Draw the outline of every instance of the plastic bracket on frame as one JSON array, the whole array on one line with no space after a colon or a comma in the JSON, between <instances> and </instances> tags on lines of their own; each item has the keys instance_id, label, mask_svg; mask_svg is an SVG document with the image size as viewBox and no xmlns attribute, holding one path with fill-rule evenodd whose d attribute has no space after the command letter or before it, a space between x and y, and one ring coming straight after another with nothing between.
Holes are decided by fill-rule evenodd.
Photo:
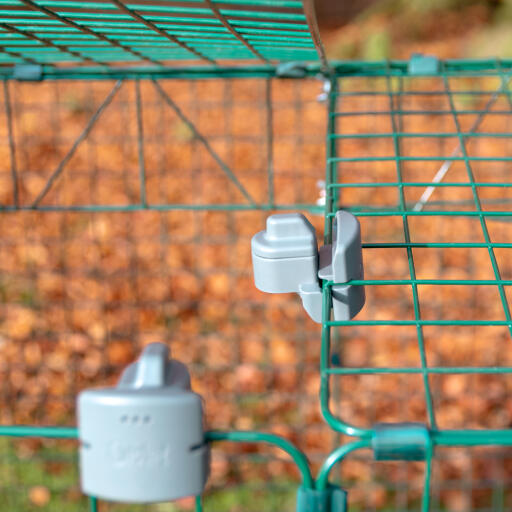
<instances>
[{"instance_id":1,"label":"plastic bracket on frame","mask_svg":"<svg viewBox=\"0 0 512 512\"><path fill-rule=\"evenodd\" d=\"M300 487L297 496L297 512L345 512L347 509L347 492L339 487L334 486L330 486L324 490L309 489Z\"/></svg>"},{"instance_id":2,"label":"plastic bracket on frame","mask_svg":"<svg viewBox=\"0 0 512 512\"><path fill-rule=\"evenodd\" d=\"M408 75L434 75L438 74L441 66L440 62L438 58L434 56L424 55L420 53L416 53L411 55L411 57L408 63Z\"/></svg>"},{"instance_id":3,"label":"plastic bracket on frame","mask_svg":"<svg viewBox=\"0 0 512 512\"><path fill-rule=\"evenodd\" d=\"M43 78L43 68L41 65L33 64L18 64L13 67L12 79L20 81L41 81Z\"/></svg>"},{"instance_id":4,"label":"plastic bracket on frame","mask_svg":"<svg viewBox=\"0 0 512 512\"><path fill-rule=\"evenodd\" d=\"M411 461L422 461L426 459L428 451L431 449L431 440L429 430L423 423L384 423L375 425L372 440L372 446L374 453L375 460L382 461L400 460Z\"/></svg>"},{"instance_id":5,"label":"plastic bracket on frame","mask_svg":"<svg viewBox=\"0 0 512 512\"><path fill-rule=\"evenodd\" d=\"M323 246L318 252L315 229L303 215L298 213L273 215L267 218L266 230L258 233L253 237L251 244L255 285L259 290L269 293L280 293L295 292L300 295L306 312L315 322L322 323L322 295L321 280L337 283L332 286L332 303L334 319L344 321L353 318L363 308L365 301L364 287L360 285L343 284L355 279L363 279L363 270L360 225L356 217L345 211L338 211L334 219L332 244Z\"/></svg>"}]
</instances>

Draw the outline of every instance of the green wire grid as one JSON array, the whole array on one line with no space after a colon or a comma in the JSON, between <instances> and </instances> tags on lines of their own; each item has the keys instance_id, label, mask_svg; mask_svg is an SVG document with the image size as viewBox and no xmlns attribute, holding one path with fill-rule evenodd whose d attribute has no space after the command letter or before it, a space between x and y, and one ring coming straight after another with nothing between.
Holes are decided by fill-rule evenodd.
<instances>
[{"instance_id":1,"label":"green wire grid","mask_svg":"<svg viewBox=\"0 0 512 512\"><path fill-rule=\"evenodd\" d=\"M312 1L283 0L278 2L270 0L204 0L123 2L119 0L69 1L25 0L7 0L0 3L0 65L37 64L41 65L70 64L100 65L107 68L117 64L144 63L163 68L165 63L184 61L199 62L217 68L222 61L248 61L255 60L268 64L273 61L316 61L320 57L325 61L317 31Z\"/></svg>"},{"instance_id":2,"label":"green wire grid","mask_svg":"<svg viewBox=\"0 0 512 512\"><path fill-rule=\"evenodd\" d=\"M431 348L432 340L448 331L455 346L465 343L461 333L468 332L471 340L480 338L485 328L494 330L485 341L492 356L492 346L508 347L511 324L507 294L512 278L506 255L510 247L510 175L512 120L510 81L512 61L446 61L439 73L427 76L409 74L409 62L359 63L334 63L328 105L325 241L330 242L332 217L338 208L347 208L357 215L362 224L366 278L351 284L365 286L369 301L360 316L349 322L330 321L330 294L333 283L324 283L324 315L320 364L322 413L335 431L360 438L336 447L320 467L314 482L302 456L282 440L272 437L272 442L294 454L302 470L304 487L326 492L333 466L351 454L370 447L375 435L373 425L378 421L428 421L430 440L424 468L424 490L419 507L425 510L446 510L443 500L436 498L435 465L440 450L451 446L512 445L512 433L502 418L491 418L493 424L474 428L474 418L457 428L439 420L442 398L433 378L460 375L506 378L512 370L498 358L489 362L486 353L475 352L473 363L484 357L487 364L443 364L445 357ZM5 212L27 211L21 214L50 215L53 211L75 214L178 210L182 212L226 211L230 214L296 208L320 212L315 202L286 202L281 195L271 150L266 155L266 164L259 168L260 177L269 184L252 204L241 190L244 179L215 162L240 202L178 203L168 200L155 202L146 188L145 137L142 106L149 90L194 133L194 144L204 147L209 140L190 120L186 109L165 92L169 85L159 80L163 77L195 78L214 77L215 73L203 67L185 71L141 69L133 70L45 70L49 78L116 78L126 82L106 84L86 127L97 120L94 114L113 95L124 93L123 106L131 108L137 131L126 135L137 150L136 193L126 195L134 200L127 204L81 204L75 195L69 203L57 194L51 198L43 191L51 191L54 183L46 180L33 196L16 199L16 179L12 180L12 198L3 207ZM396 404L388 411L376 410L382 395L372 396L367 407L358 409L359 402L368 402L354 383L357 378L403 377L401 388L384 388ZM76 438L76 428L11 426L1 427L1 436ZM265 98L277 68L264 66L240 70L224 69L221 76L238 77L258 76ZM412 346L415 354L402 365L379 366L376 361L396 338L403 352ZM427 275L432 261L443 263L456 252L467 265L458 265L459 275ZM251 432L208 433L209 440L269 442L267 434ZM458 298L467 309L449 317L457 305L456 299L443 306L443 289L460 286L469 293ZM379 251L388 251L402 268L386 267L378 276ZM424 404L409 415L407 393L416 394L421 390ZM500 488L494 510L507 510L504 488ZM363 339L369 352L354 362L353 353ZM321 71L321 65L310 65L305 72L310 76ZM60 176L62 160L45 177ZM67 148L90 136L86 128ZM277 116L264 98L264 112ZM5 101L7 121L11 120L9 101ZM431 182L445 168L441 182ZM311 199L311 179L304 187ZM11 143L12 154L24 148ZM97 510L98 502L92 498L90 510ZM136 78L153 78L155 82L139 82ZM478 309L484 318L469 317ZM433 186L434 190L425 202L422 198ZM6 99L13 84L6 82ZM480 289L497 292L480 296ZM263 137L260 141L261 148L270 142ZM487 263L487 273L481 269L482 260ZM194 171L196 185L202 176ZM23 84L23 88L48 85ZM432 355L438 359L437 365L429 360ZM421 254L433 250L436 256ZM10 173L16 178L16 165ZM492 154L485 150L490 142Z\"/></svg>"},{"instance_id":3,"label":"green wire grid","mask_svg":"<svg viewBox=\"0 0 512 512\"><path fill-rule=\"evenodd\" d=\"M19 434L19 439L0 439L0 497L0 509L29 507L27 494L32 485L46 486L52 493L51 507L61 503L73 510L87 507L84 498L67 497L68 488L77 489L75 428L34 428L29 425L74 424L74 402L78 387L108 383L124 366L107 355L116 344L131 345L134 355L149 337L171 338L173 355L187 362L205 400L207 414L222 410L222 417L208 422L218 428L235 429L240 417L253 423L246 428L266 429L269 414L276 429L295 418L286 428L299 446L312 431L322 431L330 449L333 445L328 428L319 419L306 431L303 427L309 411L317 409L317 399L300 376L318 373L316 364L306 358L307 346L318 339L318 326L308 322L292 296L278 306L283 318L275 318L266 298L251 286L249 239L264 221L267 210L311 208L320 228L323 208L315 203L321 193L316 184L324 170L316 164L324 161L324 105L315 101L322 84L316 80L280 80L266 76L252 79L170 80L77 81L6 82L7 99L0 109L4 128L2 150L5 157L0 175L4 184L2 227L2 303L0 307L0 328L8 343L29 350L36 345L43 350L43 364L32 374L22 353L3 368L2 421L4 436ZM240 492L292 496L296 492L291 464L271 451L245 456L243 446L235 454L225 447L215 453L229 468L227 492L238 492L250 461L260 474L269 475L268 467L283 466L283 475L273 485L249 479ZM43 382L54 373L47 364L61 346L79 337L101 360L94 378L87 372L88 356L73 354L56 388ZM19 310L34 312L44 322L14 341L8 328L9 318ZM9 258L27 244L41 246L51 254L50 261L27 262ZM243 376L247 370L267 382L297 374L295 386L280 394ZM51 275L65 285L61 292L47 294L38 278ZM23 388L18 395L10 385L21 372L28 381L39 382L30 394ZM31 436L45 438L29 461L19 458ZM53 469L65 457L66 480L54 476ZM283 344L296 358L295 362L284 360L278 353ZM91 502L101 510L123 510L122 505ZM211 475L212 493L220 493L219 476ZM236 183L243 185L256 201L251 205ZM90 325L100 326L95 343L90 335ZM38 159L38 148L52 146L43 159ZM229 384L242 376L244 390ZM307 454L315 460L323 454L317 449ZM110 104L94 115L113 91ZM216 500L206 495L206 511ZM280 340L275 361L274 337ZM50 466L48 474L33 471ZM294 330L284 328L294 318ZM113 230L106 239L100 232ZM317 124L305 121L313 115Z\"/></svg>"},{"instance_id":4,"label":"green wire grid","mask_svg":"<svg viewBox=\"0 0 512 512\"><path fill-rule=\"evenodd\" d=\"M411 74L388 65L355 73L358 78L335 78L331 83L327 145L326 244L331 242L332 222L337 208L349 209L361 220L366 278L349 282L366 288L369 303L358 317L350 321L334 321L330 319L332 286L343 283L324 282L320 397L323 416L332 428L346 435L359 437L363 447L378 435L373 425L380 421L402 422L417 421L427 424L431 446L426 455L422 511L431 510L432 462L436 447L512 445L512 431L507 420L486 422L487 418L459 422L457 429L444 415L438 420L444 403L439 379L456 376L502 379L504 386L512 371L501 351L485 365L486 355L476 353L468 365L451 363L459 359L455 353L439 355L441 348L435 341L448 332L443 341L460 348L462 336L483 337L489 345L498 344L504 351L511 341L512 327L508 290L510 284L510 201L512 149L512 69L497 60L478 72L470 67L455 70L440 62L439 72ZM338 402L344 391L357 396L356 380L370 377L380 379L392 378L395 386L405 386L403 394L396 390L398 405L377 413L369 406L356 423L344 409L357 410L345 399L345 407ZM351 359L352 338L363 337L368 345L386 343L386 337L402 338L400 351L416 345L416 355L404 358L395 353L397 364L382 366L372 361L371 349L362 364L344 364L344 359ZM379 252L389 251L400 264L400 275L393 278L372 270ZM449 277L449 270L434 260L456 253L458 278ZM423 405L411 412L412 395L423 389ZM445 300L444 290L461 289L460 299ZM383 318L377 300L390 302L388 318ZM479 250L478 263L465 267L464 263ZM478 297L485 288L485 300L478 302ZM500 308L490 308L487 299Z\"/></svg>"}]
</instances>

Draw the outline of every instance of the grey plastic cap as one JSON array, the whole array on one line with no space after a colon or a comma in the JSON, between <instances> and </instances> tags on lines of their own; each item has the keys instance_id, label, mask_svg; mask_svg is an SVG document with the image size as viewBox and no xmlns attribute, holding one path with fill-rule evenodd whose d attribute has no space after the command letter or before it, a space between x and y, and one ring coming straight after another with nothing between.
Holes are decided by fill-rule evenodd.
<instances>
[{"instance_id":1,"label":"grey plastic cap","mask_svg":"<svg viewBox=\"0 0 512 512\"><path fill-rule=\"evenodd\" d=\"M317 255L317 248L316 233L314 228L303 214L296 213L288 214L276 214L268 217L266 223L266 230L259 232L252 238L251 245L253 254L263 258L275 259L276 258L293 258Z\"/></svg>"},{"instance_id":2,"label":"grey plastic cap","mask_svg":"<svg viewBox=\"0 0 512 512\"><path fill-rule=\"evenodd\" d=\"M265 231L258 232L252 239L251 244L255 286L262 291L269 293L276 293L299 292L300 285L304 283L318 283L317 271L318 265L318 255L315 229L302 214L294 213L290 214L278 214L268 217Z\"/></svg>"},{"instance_id":3,"label":"grey plastic cap","mask_svg":"<svg viewBox=\"0 0 512 512\"><path fill-rule=\"evenodd\" d=\"M202 405L200 396L190 390L190 378L186 367L180 362L168 359L168 347L162 344L152 344L147 346L138 360L126 368L117 387L83 391L78 398L78 422L79 426L81 487L84 493L106 500L133 503L141 503L167 501L198 494L203 491L209 472L209 450L204 438Z\"/></svg>"}]
</instances>

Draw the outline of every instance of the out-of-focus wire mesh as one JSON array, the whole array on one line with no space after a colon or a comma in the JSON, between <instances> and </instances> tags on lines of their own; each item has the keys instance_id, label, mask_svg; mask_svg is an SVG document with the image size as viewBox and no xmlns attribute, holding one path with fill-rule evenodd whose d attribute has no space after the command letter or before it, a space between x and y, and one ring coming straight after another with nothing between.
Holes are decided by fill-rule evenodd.
<instances>
[{"instance_id":1,"label":"out-of-focus wire mesh","mask_svg":"<svg viewBox=\"0 0 512 512\"><path fill-rule=\"evenodd\" d=\"M139 83L140 102L137 106L137 82L124 81L57 175L62 163L115 86L114 82L61 82L37 84L7 83L9 101L1 108L2 200L5 211L0 217L1 308L0 313L1 424L74 424L75 394L85 387L115 384L121 370L139 354L142 345L154 341L169 342L173 356L189 365L195 390L204 396L208 427L270 430L284 435L318 457L333 447L333 437L322 421L317 407L319 330L305 315L296 296L266 296L253 286L250 256L250 237L263 228L268 208L307 205L318 212L310 217L322 234L322 208L316 205L321 192L316 184L325 174L325 106L315 100L321 89L319 81L214 80L157 82L164 95L150 82ZM51 493L47 508L83 506L78 489L73 442L5 439L1 445L0 510L22 510L46 503L44 490L32 488L43 485ZM244 481L260 487L267 499L279 500L279 490L263 483L271 480L282 486L296 475L290 463L279 461L280 452L268 452L259 461L240 455L255 448L225 444L214 450L211 487ZM232 510L227 497L219 499L217 510ZM232 500L257 506L240 491ZM169 106L169 98L179 109L181 116ZM239 190L249 191L254 205ZM37 201L38 211L25 210Z\"/></svg>"},{"instance_id":2,"label":"out-of-focus wire mesh","mask_svg":"<svg viewBox=\"0 0 512 512\"><path fill-rule=\"evenodd\" d=\"M251 80L180 81L137 82L62 82L34 84L7 83L0 111L1 160L0 319L0 417L2 424L74 424L74 399L84 387L114 384L122 368L134 359L145 342L169 341L173 355L190 366L194 388L203 395L210 428L269 430L287 437L307 453L316 466L333 447L350 439L332 432L321 418L318 404L320 328L306 317L297 296L265 295L255 289L251 274L250 239L273 210L306 210L321 236L324 226L318 181L325 177L326 107L318 103L319 81ZM412 211L427 187L409 184L429 182L458 144L460 131L479 132L467 140L475 182L498 186L476 185L483 211L509 210L510 116L509 88L488 105L503 76L448 79L462 125L458 130L442 79L343 78L338 103L337 180L329 185L339 191L339 206L356 211L362 226L366 280L392 280L392 285L366 283L367 304L352 326L333 326L330 365L341 373L332 376L332 411L351 423L368 427L379 421L426 420L425 394L421 375L408 249L414 260L417 281L417 288L422 320L449 320L453 325L421 325L428 366L490 368L486 373L437 373L429 377L439 428L509 428L509 373L496 374L494 367L508 368L510 334L502 322L504 310L489 257L489 245L493 248L503 281L510 279L508 215L485 217L491 242L484 241L463 159L454 161L442 182L466 184L437 187L420 214L409 216L410 242L405 241L403 217L395 214L403 190L406 209ZM85 510L87 505L79 493L75 441L0 439L0 510ZM296 472L278 451L225 443L214 446L212 475L204 509L218 511L294 510ZM437 448L433 466L432 511L507 510L510 506L511 451L507 448L441 448ZM424 463L373 463L370 452L351 455L340 471L352 511L420 510ZM150 505L155 512L189 509L193 503ZM397 185L396 139L400 139L402 183ZM412 373L377 374L381 368L409 367ZM455 324L472 318L491 322L484 325ZM101 510L123 510L127 507L101 503ZM483 110L487 111L477 130L470 128ZM470 284L470 280L490 280L491 284ZM449 286L448 279L466 282Z\"/></svg>"}]
</instances>

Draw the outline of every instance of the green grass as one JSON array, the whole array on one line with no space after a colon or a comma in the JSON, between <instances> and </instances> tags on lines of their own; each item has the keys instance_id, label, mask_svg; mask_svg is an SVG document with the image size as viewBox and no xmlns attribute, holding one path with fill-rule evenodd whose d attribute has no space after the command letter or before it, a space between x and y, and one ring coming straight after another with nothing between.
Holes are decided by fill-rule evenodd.
<instances>
[{"instance_id":1,"label":"green grass","mask_svg":"<svg viewBox=\"0 0 512 512\"><path fill-rule=\"evenodd\" d=\"M35 442L0 438L0 512L88 512L88 499L80 493L76 446L73 442L45 441L41 447ZM272 483L251 481L249 485L241 485L208 491L204 499L204 512L285 512L294 510L297 483L282 480ZM189 512L194 509L171 503L166 503L147 505L122 505L102 502L99 508L100 512ZM49 500L35 503L30 491L41 486L49 491Z\"/></svg>"}]
</instances>

